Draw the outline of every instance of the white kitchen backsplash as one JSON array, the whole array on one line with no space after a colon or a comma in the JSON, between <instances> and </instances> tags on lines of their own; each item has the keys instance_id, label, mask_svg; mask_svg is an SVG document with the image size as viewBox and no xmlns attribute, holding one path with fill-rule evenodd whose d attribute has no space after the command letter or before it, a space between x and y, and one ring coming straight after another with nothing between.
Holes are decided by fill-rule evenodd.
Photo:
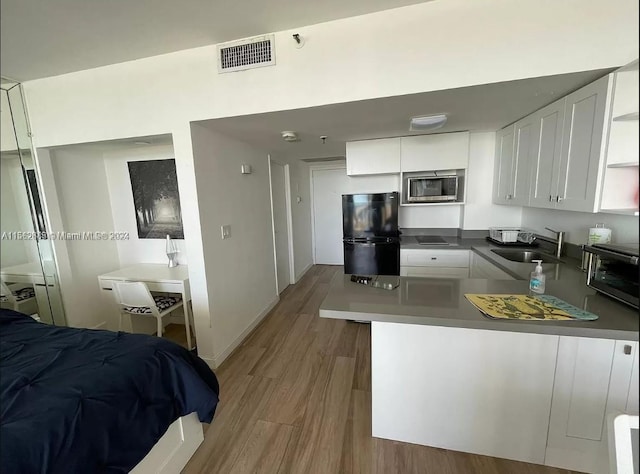
<instances>
[{"instance_id":1,"label":"white kitchen backsplash","mask_svg":"<svg viewBox=\"0 0 640 474\"><path fill-rule=\"evenodd\" d=\"M555 230L564 231L566 241L577 245L587 243L589 228L594 227L598 223L602 223L612 230L612 243L635 243L639 241L639 217L600 213L596 214L555 210L528 208L523 208L522 219L522 225L537 232L545 234L545 227L549 227Z\"/></svg>"}]
</instances>

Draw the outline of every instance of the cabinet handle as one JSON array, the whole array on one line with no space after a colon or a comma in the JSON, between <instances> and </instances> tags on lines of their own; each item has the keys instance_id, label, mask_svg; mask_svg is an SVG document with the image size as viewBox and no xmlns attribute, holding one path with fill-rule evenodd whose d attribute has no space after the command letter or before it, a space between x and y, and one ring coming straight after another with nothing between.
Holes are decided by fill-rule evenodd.
<instances>
[{"instance_id":1,"label":"cabinet handle","mask_svg":"<svg viewBox=\"0 0 640 474\"><path fill-rule=\"evenodd\" d=\"M549 195L549 202L552 202L553 198L553 196L551 195Z\"/></svg>"},{"instance_id":2,"label":"cabinet handle","mask_svg":"<svg viewBox=\"0 0 640 474\"><path fill-rule=\"evenodd\" d=\"M437 260L437 257L431 257L431 260Z\"/></svg>"},{"instance_id":3,"label":"cabinet handle","mask_svg":"<svg viewBox=\"0 0 640 474\"><path fill-rule=\"evenodd\" d=\"M565 198L558 196L556 196L556 202L558 202L558 203L562 201Z\"/></svg>"},{"instance_id":4,"label":"cabinet handle","mask_svg":"<svg viewBox=\"0 0 640 474\"><path fill-rule=\"evenodd\" d=\"M625 355L630 355L632 352L632 346L627 344L626 346L625 344L623 350Z\"/></svg>"}]
</instances>

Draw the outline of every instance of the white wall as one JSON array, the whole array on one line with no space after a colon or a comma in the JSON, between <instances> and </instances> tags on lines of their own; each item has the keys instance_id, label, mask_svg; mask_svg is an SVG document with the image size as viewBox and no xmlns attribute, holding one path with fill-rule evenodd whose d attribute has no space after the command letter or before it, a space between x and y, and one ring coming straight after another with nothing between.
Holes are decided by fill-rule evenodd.
<instances>
[{"instance_id":1,"label":"white wall","mask_svg":"<svg viewBox=\"0 0 640 474\"><path fill-rule=\"evenodd\" d=\"M309 170L309 165L301 161L293 161L289 162L290 172L291 217L292 225L295 282L301 278L304 273L313 263L312 243L311 206ZM300 197L300 202L296 199Z\"/></svg>"},{"instance_id":2,"label":"white wall","mask_svg":"<svg viewBox=\"0 0 640 474\"><path fill-rule=\"evenodd\" d=\"M191 124L195 171L200 209L207 285L210 298L210 316L211 328L206 335L211 336L214 361L217 365L230 353L278 300L276 285L271 215L268 158L267 153L212 131L198 124ZM220 229L222 225L231 225L231 237L222 241ZM241 164L251 165L252 173L248 175L241 174ZM205 334L198 333L199 342Z\"/></svg>"},{"instance_id":3,"label":"white wall","mask_svg":"<svg viewBox=\"0 0 640 474\"><path fill-rule=\"evenodd\" d=\"M61 150L50 151L50 159L55 184L60 222L55 222L51 230L70 232L105 231L115 231L103 158L100 152ZM104 304L97 279L98 275L115 270L120 267L116 242L111 240L57 240L53 245L64 247L68 258L68 264L59 268L63 300L68 325L76 327L95 327L104 324L113 328L113 314L110 307ZM41 159L47 159L44 153Z\"/></svg>"},{"instance_id":4,"label":"white wall","mask_svg":"<svg viewBox=\"0 0 640 474\"><path fill-rule=\"evenodd\" d=\"M554 236L543 228L545 227L565 231L566 241L575 244L586 244L588 237L588 229L599 223L604 223L605 227L612 228L612 243L637 243L639 239L639 217L600 213L595 214L576 212L530 208L523 208L522 225L544 235Z\"/></svg>"},{"instance_id":5,"label":"white wall","mask_svg":"<svg viewBox=\"0 0 640 474\"><path fill-rule=\"evenodd\" d=\"M114 227L117 232L128 232L130 239L116 241L120 264L124 266L140 263L167 263L166 244L163 239L139 239L134 211L133 195L127 162L176 158L172 145L165 146L146 146L113 151L104 153L104 163L109 191ZM178 260L179 264L187 264L186 248L183 239L173 239L179 251Z\"/></svg>"},{"instance_id":6,"label":"white wall","mask_svg":"<svg viewBox=\"0 0 640 474\"><path fill-rule=\"evenodd\" d=\"M17 150L17 145L11 116L11 112L9 107L8 94L6 90L0 90L0 151L8 151Z\"/></svg>"},{"instance_id":7,"label":"white wall","mask_svg":"<svg viewBox=\"0 0 640 474\"><path fill-rule=\"evenodd\" d=\"M492 203L492 194L494 174L495 144L495 132L490 132L470 133L469 154L469 164L467 174L466 204L463 209L462 222L461 228L468 230L484 230L490 227L517 227L521 225L522 207L497 205Z\"/></svg>"},{"instance_id":8,"label":"white wall","mask_svg":"<svg viewBox=\"0 0 640 474\"><path fill-rule=\"evenodd\" d=\"M629 63L638 56L638 2L634 0L567 0L560 2L553 0L449 0L431 2L275 33L277 66L229 74L217 74L215 45L28 82L25 86L37 147L163 133L184 120L197 120L452 88L618 66ZM290 35L296 31L306 38L305 47L298 49Z\"/></svg>"}]
</instances>

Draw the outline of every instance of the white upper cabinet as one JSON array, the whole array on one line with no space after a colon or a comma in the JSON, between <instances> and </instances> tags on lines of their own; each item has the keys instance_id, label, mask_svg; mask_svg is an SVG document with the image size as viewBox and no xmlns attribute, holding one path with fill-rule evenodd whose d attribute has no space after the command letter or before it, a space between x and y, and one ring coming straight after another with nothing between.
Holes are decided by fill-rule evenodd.
<instances>
[{"instance_id":1,"label":"white upper cabinet","mask_svg":"<svg viewBox=\"0 0 640 474\"><path fill-rule=\"evenodd\" d=\"M412 172L439 170L466 169L468 165L469 153L469 132L448 133L405 137L401 137L401 172Z\"/></svg>"},{"instance_id":2,"label":"white upper cabinet","mask_svg":"<svg viewBox=\"0 0 640 474\"><path fill-rule=\"evenodd\" d=\"M496 143L495 183L493 197L493 202L498 204L527 205L529 201L530 171L531 165L531 145L533 138L534 121L531 116L497 132Z\"/></svg>"},{"instance_id":3,"label":"white upper cabinet","mask_svg":"<svg viewBox=\"0 0 640 474\"><path fill-rule=\"evenodd\" d=\"M559 209L586 212L598 212L605 157L605 149L611 100L612 76L608 75L596 81L526 117L515 124L497 132L494 196L495 203ZM508 139L513 135L511 170L509 176L508 149Z\"/></svg>"},{"instance_id":4,"label":"white upper cabinet","mask_svg":"<svg viewBox=\"0 0 640 474\"><path fill-rule=\"evenodd\" d=\"M400 150L401 152L400 138L390 138L388 139L382 139L348 142L346 144L346 152L347 174L351 176L362 175L385 174L400 174Z\"/></svg>"},{"instance_id":5,"label":"white upper cabinet","mask_svg":"<svg viewBox=\"0 0 640 474\"><path fill-rule=\"evenodd\" d=\"M530 174L531 170L531 157L532 145L534 141L534 122L533 117L529 116L521 120L515 124L514 143L514 152L511 179L510 203L514 205L528 205L529 201L530 188L531 178Z\"/></svg>"},{"instance_id":6,"label":"white upper cabinet","mask_svg":"<svg viewBox=\"0 0 640 474\"><path fill-rule=\"evenodd\" d=\"M514 135L515 126L512 125L496 132L496 145L495 162L494 183L493 202L499 204L510 204L509 198L511 191L511 181L514 151Z\"/></svg>"},{"instance_id":7,"label":"white upper cabinet","mask_svg":"<svg viewBox=\"0 0 640 474\"><path fill-rule=\"evenodd\" d=\"M560 160L562 149L562 135L564 120L564 114L566 99L564 98L541 109L533 115L535 125L534 134L534 139L532 143L532 168L529 206L533 207L552 208L556 205L555 197L557 194Z\"/></svg>"},{"instance_id":8,"label":"white upper cabinet","mask_svg":"<svg viewBox=\"0 0 640 474\"><path fill-rule=\"evenodd\" d=\"M610 102L612 86L611 75L608 75L567 96L565 107L562 150L559 171L558 194L556 198L558 209L587 212L597 212L599 205L599 195L598 190L603 175L606 140L607 120L610 110Z\"/></svg>"}]
</instances>

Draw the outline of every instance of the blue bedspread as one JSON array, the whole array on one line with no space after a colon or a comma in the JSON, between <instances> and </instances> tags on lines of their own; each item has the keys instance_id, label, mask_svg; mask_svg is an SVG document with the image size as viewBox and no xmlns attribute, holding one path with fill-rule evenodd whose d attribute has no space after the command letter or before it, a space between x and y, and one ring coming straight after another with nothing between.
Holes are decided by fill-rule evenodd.
<instances>
[{"instance_id":1,"label":"blue bedspread","mask_svg":"<svg viewBox=\"0 0 640 474\"><path fill-rule=\"evenodd\" d=\"M211 422L218 400L219 387L217 379L206 363L185 349L169 341L152 336L49 326L22 314L7 310L0 310L0 470L3 474L26 473L115 473L128 472L141 460L176 419L195 411L202 422Z\"/></svg>"}]
</instances>

